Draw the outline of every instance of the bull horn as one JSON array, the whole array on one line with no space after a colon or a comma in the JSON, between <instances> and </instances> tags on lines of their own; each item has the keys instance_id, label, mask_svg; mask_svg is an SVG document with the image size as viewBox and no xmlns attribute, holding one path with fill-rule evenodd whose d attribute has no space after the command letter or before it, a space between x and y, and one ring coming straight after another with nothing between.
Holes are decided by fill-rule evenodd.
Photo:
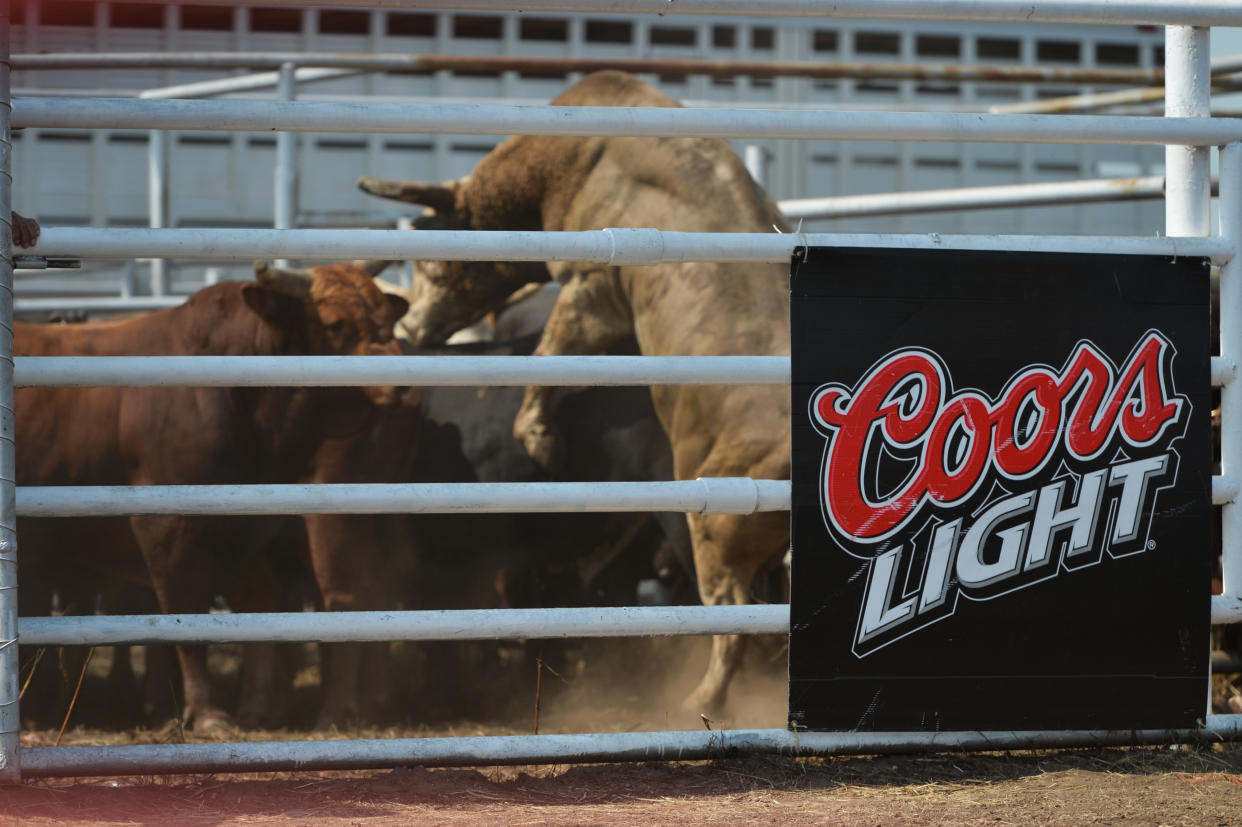
<instances>
[{"instance_id":1,"label":"bull horn","mask_svg":"<svg viewBox=\"0 0 1242 827\"><path fill-rule=\"evenodd\" d=\"M430 207L438 212L451 212L455 206L456 182L452 182L448 185L425 182L413 182L393 181L364 176L358 180L358 187L366 193L380 197Z\"/></svg>"},{"instance_id":2,"label":"bull horn","mask_svg":"<svg viewBox=\"0 0 1242 827\"><path fill-rule=\"evenodd\" d=\"M380 278L373 278L374 282L378 289L383 293L398 296L402 298L407 298L406 291L400 287Z\"/></svg>"},{"instance_id":3,"label":"bull horn","mask_svg":"<svg viewBox=\"0 0 1242 827\"><path fill-rule=\"evenodd\" d=\"M296 298L305 298L309 296L312 282L314 278L309 270L303 270L276 267L263 260L254 261L254 273L257 280L265 287L277 293Z\"/></svg>"},{"instance_id":4,"label":"bull horn","mask_svg":"<svg viewBox=\"0 0 1242 827\"><path fill-rule=\"evenodd\" d=\"M504 307L507 308L526 300L543 290L547 286L547 282L533 282L527 284L513 292L504 302Z\"/></svg>"},{"instance_id":5,"label":"bull horn","mask_svg":"<svg viewBox=\"0 0 1242 827\"><path fill-rule=\"evenodd\" d=\"M392 260L368 259L359 259L352 262L354 266L362 270L372 277L378 276L391 265L396 262Z\"/></svg>"}]
</instances>

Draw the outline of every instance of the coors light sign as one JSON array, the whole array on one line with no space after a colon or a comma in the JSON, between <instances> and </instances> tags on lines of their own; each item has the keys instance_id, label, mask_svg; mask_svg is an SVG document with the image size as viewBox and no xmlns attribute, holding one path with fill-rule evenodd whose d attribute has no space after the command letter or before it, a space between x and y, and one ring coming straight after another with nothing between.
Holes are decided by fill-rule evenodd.
<instances>
[{"instance_id":1,"label":"coors light sign","mask_svg":"<svg viewBox=\"0 0 1242 827\"><path fill-rule=\"evenodd\" d=\"M793 546L790 661L791 718L798 726L834 729L1043 729L1189 725L1205 711L1212 543L1208 272L1205 261L1140 256L812 248L796 260L792 282Z\"/></svg>"}]
</instances>

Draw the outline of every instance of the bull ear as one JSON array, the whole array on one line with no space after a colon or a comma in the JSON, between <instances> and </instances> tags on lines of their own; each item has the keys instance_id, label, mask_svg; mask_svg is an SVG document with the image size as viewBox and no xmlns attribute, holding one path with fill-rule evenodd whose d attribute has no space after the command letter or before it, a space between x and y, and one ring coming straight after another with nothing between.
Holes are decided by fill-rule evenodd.
<instances>
[{"instance_id":1,"label":"bull ear","mask_svg":"<svg viewBox=\"0 0 1242 827\"><path fill-rule=\"evenodd\" d=\"M408 300L402 296L397 294L385 291L384 295L394 323L401 318L408 312L409 306Z\"/></svg>"},{"instance_id":2,"label":"bull ear","mask_svg":"<svg viewBox=\"0 0 1242 827\"><path fill-rule=\"evenodd\" d=\"M409 307L409 303L403 291L399 287L380 278L374 278L374 283L384 295L385 301L394 323L405 315Z\"/></svg>"},{"instance_id":3,"label":"bull ear","mask_svg":"<svg viewBox=\"0 0 1242 827\"><path fill-rule=\"evenodd\" d=\"M366 193L380 197L430 207L440 214L454 211L458 182L454 181L447 184L435 184L427 182L413 182L393 181L364 176L358 180L358 187Z\"/></svg>"},{"instance_id":4,"label":"bull ear","mask_svg":"<svg viewBox=\"0 0 1242 827\"><path fill-rule=\"evenodd\" d=\"M279 268L271 265L267 262L261 260L254 263L254 271L256 279L267 289L279 294L304 300L309 298L311 285L315 279L309 270L300 270L289 268Z\"/></svg>"},{"instance_id":5,"label":"bull ear","mask_svg":"<svg viewBox=\"0 0 1242 827\"><path fill-rule=\"evenodd\" d=\"M247 306L257 315L266 322L279 325L285 320L293 318L293 314L298 306L294 301L259 284L247 283L242 285L242 296Z\"/></svg>"}]
</instances>

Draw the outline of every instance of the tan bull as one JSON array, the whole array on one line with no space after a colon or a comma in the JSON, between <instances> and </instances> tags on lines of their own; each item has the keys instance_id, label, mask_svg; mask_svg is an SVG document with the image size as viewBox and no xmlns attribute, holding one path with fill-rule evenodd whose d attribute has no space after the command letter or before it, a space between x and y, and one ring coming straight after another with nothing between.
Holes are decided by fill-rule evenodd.
<instances>
[{"instance_id":1,"label":"tan bull","mask_svg":"<svg viewBox=\"0 0 1242 827\"><path fill-rule=\"evenodd\" d=\"M430 207L415 225L424 229L581 231L617 227L648 227L691 232L774 232L783 230L783 217L724 141L694 138L540 137L511 137L491 152L469 177L443 185L360 180L366 192ZM563 287L536 354L598 354L625 337L635 336L644 355L781 355L789 353L787 266L768 264L666 263L653 266L614 266L577 262L543 264L419 262L400 334L422 347L435 344L489 312L525 284L555 278ZM789 391L778 387L659 387L652 388L654 406L673 447L676 478L747 476L785 480L789 474ZM770 513L747 516L689 515L701 600L708 605L748 603L755 574L781 560L790 540L787 514ZM584 79L553 101L553 105L678 106L676 102L634 77L618 72L599 72ZM717 636L705 676L685 702L693 712L719 709L743 650L739 636ZM549 427L548 389L531 387L513 429L536 460L552 456L556 436Z\"/></svg>"}]
</instances>

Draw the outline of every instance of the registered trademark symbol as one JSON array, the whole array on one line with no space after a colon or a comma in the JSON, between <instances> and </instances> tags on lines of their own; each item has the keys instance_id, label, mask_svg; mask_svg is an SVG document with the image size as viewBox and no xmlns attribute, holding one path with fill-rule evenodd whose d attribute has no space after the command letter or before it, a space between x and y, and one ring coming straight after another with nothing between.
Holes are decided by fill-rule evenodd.
<instances>
[{"instance_id":1,"label":"registered trademark symbol","mask_svg":"<svg viewBox=\"0 0 1242 827\"><path fill-rule=\"evenodd\" d=\"M1147 550L1155 550L1157 543L1153 540L1148 540L1146 544Z\"/></svg>"}]
</instances>

